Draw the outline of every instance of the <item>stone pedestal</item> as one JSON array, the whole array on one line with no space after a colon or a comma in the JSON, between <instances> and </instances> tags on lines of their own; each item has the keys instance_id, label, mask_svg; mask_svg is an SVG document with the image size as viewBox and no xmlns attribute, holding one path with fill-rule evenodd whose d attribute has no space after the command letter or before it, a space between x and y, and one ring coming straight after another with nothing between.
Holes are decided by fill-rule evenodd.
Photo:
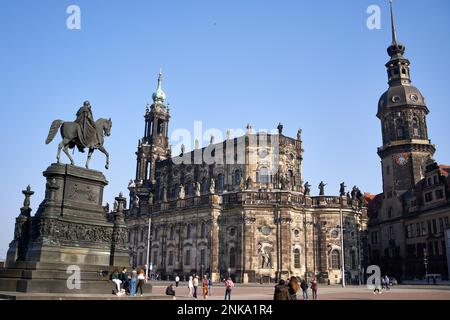
<instances>
[{"instance_id":1,"label":"stone pedestal","mask_svg":"<svg viewBox=\"0 0 450 320\"><path fill-rule=\"evenodd\" d=\"M123 203L111 220L102 206L103 200L103 189L108 183L101 172L68 165L53 164L43 173L47 180L45 197L34 217L30 217L29 200L26 206L29 214L24 216L24 208L21 209L21 215L17 218L15 238L11 243L6 262L6 268L0 271L0 291L72 293L110 293L113 286L109 279L110 272L116 267L120 269L129 265L128 251L125 246L126 228L123 219ZM79 278L80 289L73 285L77 283Z\"/></svg>"}]
</instances>

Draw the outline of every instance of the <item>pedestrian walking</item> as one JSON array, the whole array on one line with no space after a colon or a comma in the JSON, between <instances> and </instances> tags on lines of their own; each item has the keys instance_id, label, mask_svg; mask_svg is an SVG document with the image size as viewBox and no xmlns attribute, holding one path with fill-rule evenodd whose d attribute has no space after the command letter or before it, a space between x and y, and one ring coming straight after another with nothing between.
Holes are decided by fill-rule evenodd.
<instances>
[{"instance_id":1,"label":"pedestrian walking","mask_svg":"<svg viewBox=\"0 0 450 320\"><path fill-rule=\"evenodd\" d=\"M208 290L210 297L212 294L212 287L213 285L212 280L210 277L208 280Z\"/></svg>"},{"instance_id":2,"label":"pedestrian walking","mask_svg":"<svg viewBox=\"0 0 450 320\"><path fill-rule=\"evenodd\" d=\"M303 296L303 300L308 300L308 285L306 281L307 280L302 280L301 284L300 285L300 286L302 290Z\"/></svg>"},{"instance_id":3,"label":"pedestrian walking","mask_svg":"<svg viewBox=\"0 0 450 320\"><path fill-rule=\"evenodd\" d=\"M386 290L390 290L389 284L390 280L388 276L386 274L384 277L384 285Z\"/></svg>"},{"instance_id":4,"label":"pedestrian walking","mask_svg":"<svg viewBox=\"0 0 450 320\"><path fill-rule=\"evenodd\" d=\"M178 289L180 279L178 275L175 277L176 288L177 287Z\"/></svg>"},{"instance_id":5,"label":"pedestrian walking","mask_svg":"<svg viewBox=\"0 0 450 320\"><path fill-rule=\"evenodd\" d=\"M189 291L188 293L188 297L193 297L193 278L194 277L190 276L188 282L188 287Z\"/></svg>"},{"instance_id":6,"label":"pedestrian walking","mask_svg":"<svg viewBox=\"0 0 450 320\"><path fill-rule=\"evenodd\" d=\"M145 283L146 278L145 277L144 270L142 269L141 268L138 272L137 283L136 292L136 294L139 290L140 296L143 296L143 287Z\"/></svg>"},{"instance_id":7,"label":"pedestrian walking","mask_svg":"<svg viewBox=\"0 0 450 320\"><path fill-rule=\"evenodd\" d=\"M278 284L275 287L274 296L274 300L292 300L291 296L289 293L289 291L288 286L285 285L285 281L286 280L280 279Z\"/></svg>"},{"instance_id":8,"label":"pedestrian walking","mask_svg":"<svg viewBox=\"0 0 450 320\"><path fill-rule=\"evenodd\" d=\"M136 290L137 276L137 272L136 270L132 270L130 278L130 295L132 296L136 296Z\"/></svg>"},{"instance_id":9,"label":"pedestrian walking","mask_svg":"<svg viewBox=\"0 0 450 320\"><path fill-rule=\"evenodd\" d=\"M209 283L208 279L206 275L205 274L202 282L203 296L203 298L206 299L208 295L208 291Z\"/></svg>"},{"instance_id":10,"label":"pedestrian walking","mask_svg":"<svg viewBox=\"0 0 450 320\"><path fill-rule=\"evenodd\" d=\"M297 300L297 293L299 289L299 286L298 281L296 277L292 276L289 281L288 286L288 291L291 297L291 300Z\"/></svg>"},{"instance_id":11,"label":"pedestrian walking","mask_svg":"<svg viewBox=\"0 0 450 320\"><path fill-rule=\"evenodd\" d=\"M317 300L318 281L316 281L318 280L314 277L312 281L311 282L312 297L313 300Z\"/></svg>"},{"instance_id":12,"label":"pedestrian walking","mask_svg":"<svg viewBox=\"0 0 450 320\"><path fill-rule=\"evenodd\" d=\"M234 284L230 277L229 276L225 282L225 300L231 300L231 292L234 286Z\"/></svg>"},{"instance_id":13,"label":"pedestrian walking","mask_svg":"<svg viewBox=\"0 0 450 320\"><path fill-rule=\"evenodd\" d=\"M196 275L193 279L193 296L196 300L197 298L197 293L199 282L198 276Z\"/></svg>"}]
</instances>

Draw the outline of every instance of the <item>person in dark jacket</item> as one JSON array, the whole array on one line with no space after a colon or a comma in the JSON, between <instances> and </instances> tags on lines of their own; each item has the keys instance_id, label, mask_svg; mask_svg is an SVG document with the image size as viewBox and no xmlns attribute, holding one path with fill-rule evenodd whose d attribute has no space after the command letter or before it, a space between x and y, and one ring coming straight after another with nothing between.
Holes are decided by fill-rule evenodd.
<instances>
[{"instance_id":1,"label":"person in dark jacket","mask_svg":"<svg viewBox=\"0 0 450 320\"><path fill-rule=\"evenodd\" d=\"M299 286L298 281L296 277L292 276L289 281L288 287L288 291L290 295L292 300L297 300L297 296L296 296L299 289Z\"/></svg>"},{"instance_id":2,"label":"person in dark jacket","mask_svg":"<svg viewBox=\"0 0 450 320\"><path fill-rule=\"evenodd\" d=\"M274 300L291 300L291 297L289 293L288 288L285 284L285 282L282 278L279 282L279 284L275 286L274 296Z\"/></svg>"},{"instance_id":3,"label":"person in dark jacket","mask_svg":"<svg viewBox=\"0 0 450 320\"><path fill-rule=\"evenodd\" d=\"M170 284L166 289L166 295L175 296L175 291L173 287L173 284Z\"/></svg>"},{"instance_id":4,"label":"person in dark jacket","mask_svg":"<svg viewBox=\"0 0 450 320\"><path fill-rule=\"evenodd\" d=\"M302 280L301 284L300 285L301 288L303 293L303 300L308 300L308 285L306 281L307 280Z\"/></svg>"}]
</instances>

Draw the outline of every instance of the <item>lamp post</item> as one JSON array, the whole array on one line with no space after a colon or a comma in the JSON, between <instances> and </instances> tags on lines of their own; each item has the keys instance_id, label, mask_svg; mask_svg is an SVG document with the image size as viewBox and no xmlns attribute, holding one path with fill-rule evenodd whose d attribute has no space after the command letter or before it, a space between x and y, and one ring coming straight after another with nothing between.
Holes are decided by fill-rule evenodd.
<instances>
[{"instance_id":1,"label":"lamp post","mask_svg":"<svg viewBox=\"0 0 450 320\"><path fill-rule=\"evenodd\" d=\"M341 235L340 233L341 243L341 269L342 283L342 287L345 288L345 267L344 248L344 227L343 214L342 203L341 201L340 214L340 229Z\"/></svg>"}]
</instances>

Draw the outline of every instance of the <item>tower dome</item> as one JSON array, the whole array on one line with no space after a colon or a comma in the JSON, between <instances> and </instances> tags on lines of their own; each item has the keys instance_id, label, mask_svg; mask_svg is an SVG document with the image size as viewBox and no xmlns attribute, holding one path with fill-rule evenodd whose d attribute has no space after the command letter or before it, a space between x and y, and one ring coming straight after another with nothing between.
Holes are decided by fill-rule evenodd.
<instances>
[{"instance_id":1,"label":"tower dome","mask_svg":"<svg viewBox=\"0 0 450 320\"><path fill-rule=\"evenodd\" d=\"M162 89L162 71L160 71L158 78L158 83L156 91L153 93L152 98L155 103L158 102L159 102L163 103L166 97L166 95L164 91Z\"/></svg>"}]
</instances>

